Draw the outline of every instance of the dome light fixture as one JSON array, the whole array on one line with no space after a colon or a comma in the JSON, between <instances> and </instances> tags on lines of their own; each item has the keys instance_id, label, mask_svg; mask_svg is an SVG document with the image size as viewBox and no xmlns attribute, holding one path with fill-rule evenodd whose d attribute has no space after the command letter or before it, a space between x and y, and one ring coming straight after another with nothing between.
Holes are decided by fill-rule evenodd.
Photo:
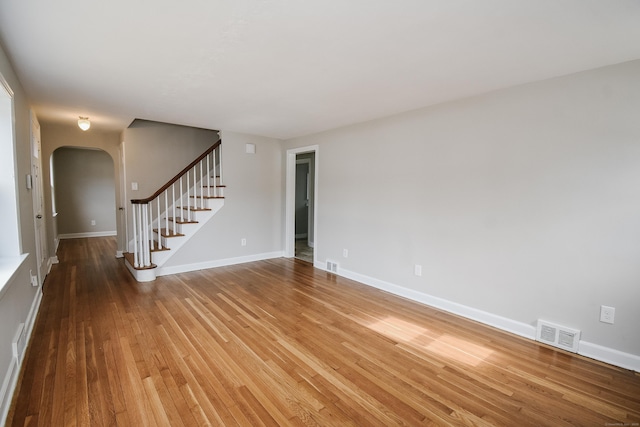
<instances>
[{"instance_id":1,"label":"dome light fixture","mask_svg":"<svg viewBox=\"0 0 640 427\"><path fill-rule=\"evenodd\" d=\"M81 130L85 131L89 129L91 125L91 124L88 117L84 117L80 116L78 120L78 125Z\"/></svg>"}]
</instances>

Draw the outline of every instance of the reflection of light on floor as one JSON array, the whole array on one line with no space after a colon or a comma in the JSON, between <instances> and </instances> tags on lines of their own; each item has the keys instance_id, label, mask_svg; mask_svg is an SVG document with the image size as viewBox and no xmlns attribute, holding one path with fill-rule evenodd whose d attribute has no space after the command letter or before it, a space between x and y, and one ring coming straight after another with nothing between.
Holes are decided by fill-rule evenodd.
<instances>
[{"instance_id":1,"label":"reflection of light on floor","mask_svg":"<svg viewBox=\"0 0 640 427\"><path fill-rule=\"evenodd\" d=\"M428 331L428 330L409 322L391 316L376 322L369 325L370 328L390 338L405 341L410 341L420 336Z\"/></svg>"},{"instance_id":2,"label":"reflection of light on floor","mask_svg":"<svg viewBox=\"0 0 640 427\"><path fill-rule=\"evenodd\" d=\"M479 345L455 336L447 334L444 334L436 338L432 336L434 334L427 329L410 322L391 316L368 325L371 329L388 337L395 340L412 343L414 346L418 346L438 355L450 359L472 366L477 366L491 355L493 351Z\"/></svg>"},{"instance_id":3,"label":"reflection of light on floor","mask_svg":"<svg viewBox=\"0 0 640 427\"><path fill-rule=\"evenodd\" d=\"M440 337L428 345L426 349L444 357L450 358L472 366L476 366L491 355L494 351L454 336L445 334Z\"/></svg>"}]
</instances>

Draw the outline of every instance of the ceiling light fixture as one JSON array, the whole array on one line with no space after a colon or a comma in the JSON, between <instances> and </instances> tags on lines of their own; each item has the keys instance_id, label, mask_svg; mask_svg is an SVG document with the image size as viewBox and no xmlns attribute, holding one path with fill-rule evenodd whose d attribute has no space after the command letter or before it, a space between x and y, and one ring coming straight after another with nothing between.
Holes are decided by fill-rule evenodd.
<instances>
[{"instance_id":1,"label":"ceiling light fixture","mask_svg":"<svg viewBox=\"0 0 640 427\"><path fill-rule=\"evenodd\" d=\"M85 131L89 129L91 125L91 124L88 117L84 117L80 116L78 120L78 125L81 130Z\"/></svg>"}]
</instances>

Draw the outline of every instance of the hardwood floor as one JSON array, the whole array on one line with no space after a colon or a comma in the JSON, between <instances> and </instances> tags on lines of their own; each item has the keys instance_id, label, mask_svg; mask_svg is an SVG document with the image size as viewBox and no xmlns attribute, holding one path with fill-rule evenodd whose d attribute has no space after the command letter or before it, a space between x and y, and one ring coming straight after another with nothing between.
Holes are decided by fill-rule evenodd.
<instances>
[{"instance_id":1,"label":"hardwood floor","mask_svg":"<svg viewBox=\"0 0 640 427\"><path fill-rule=\"evenodd\" d=\"M114 258L114 238L63 240L58 251L60 264L54 266L45 284L43 301L7 425L78 426L312 425L329 426L449 425L574 426L632 425L640 422L640 375L549 348L315 269L308 263L285 258L164 277L150 283L136 283L121 261Z\"/></svg>"}]
</instances>

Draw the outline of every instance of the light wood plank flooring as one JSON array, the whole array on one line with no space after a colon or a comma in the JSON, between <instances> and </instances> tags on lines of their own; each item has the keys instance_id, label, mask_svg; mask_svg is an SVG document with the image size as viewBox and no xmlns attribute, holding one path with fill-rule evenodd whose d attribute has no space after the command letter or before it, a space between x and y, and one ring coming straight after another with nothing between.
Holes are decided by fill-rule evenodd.
<instances>
[{"instance_id":1,"label":"light wood plank flooring","mask_svg":"<svg viewBox=\"0 0 640 427\"><path fill-rule=\"evenodd\" d=\"M44 297L7 425L54 426L128 426L265 425L374 426L407 425L603 426L614 423L640 423L640 375L549 348L314 269L309 263L287 259L278 259L165 277L143 284L135 282L115 254L114 238L62 240L59 250L60 264L54 266L45 284Z\"/></svg>"}]
</instances>

